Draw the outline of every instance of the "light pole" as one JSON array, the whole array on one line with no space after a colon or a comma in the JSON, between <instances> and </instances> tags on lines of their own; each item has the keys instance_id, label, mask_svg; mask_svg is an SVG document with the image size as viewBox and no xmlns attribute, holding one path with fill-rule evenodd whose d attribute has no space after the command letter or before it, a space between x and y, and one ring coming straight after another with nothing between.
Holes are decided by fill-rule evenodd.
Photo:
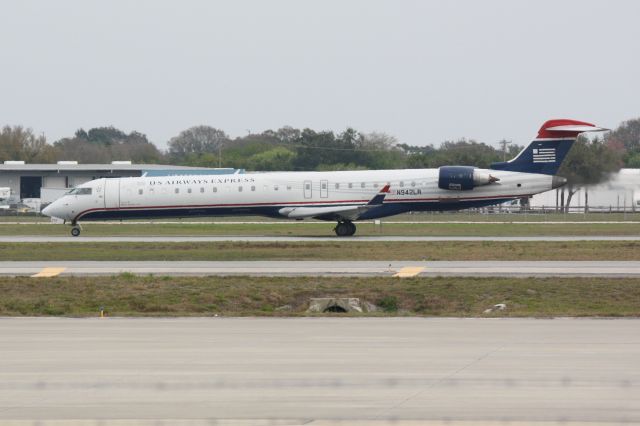
<instances>
[{"instance_id":1,"label":"light pole","mask_svg":"<svg viewBox=\"0 0 640 426\"><path fill-rule=\"evenodd\" d=\"M503 161L506 161L507 147L509 145L513 142L512 141L508 141L505 139L504 139L499 142L502 148L503 154Z\"/></svg>"}]
</instances>

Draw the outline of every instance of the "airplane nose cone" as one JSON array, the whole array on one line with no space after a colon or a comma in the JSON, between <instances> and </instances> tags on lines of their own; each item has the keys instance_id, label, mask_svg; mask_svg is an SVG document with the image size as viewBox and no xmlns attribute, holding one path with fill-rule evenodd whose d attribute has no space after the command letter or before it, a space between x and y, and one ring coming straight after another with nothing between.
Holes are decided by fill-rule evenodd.
<instances>
[{"instance_id":1,"label":"airplane nose cone","mask_svg":"<svg viewBox=\"0 0 640 426\"><path fill-rule=\"evenodd\" d=\"M53 202L43 209L41 211L42 214L50 217L54 217L62 219L65 219L64 215L64 211L62 210L59 201L55 201Z\"/></svg>"},{"instance_id":2,"label":"airplane nose cone","mask_svg":"<svg viewBox=\"0 0 640 426\"><path fill-rule=\"evenodd\" d=\"M552 189L554 189L563 186L567 183L567 179L563 177L557 176L554 175L552 179Z\"/></svg>"}]
</instances>

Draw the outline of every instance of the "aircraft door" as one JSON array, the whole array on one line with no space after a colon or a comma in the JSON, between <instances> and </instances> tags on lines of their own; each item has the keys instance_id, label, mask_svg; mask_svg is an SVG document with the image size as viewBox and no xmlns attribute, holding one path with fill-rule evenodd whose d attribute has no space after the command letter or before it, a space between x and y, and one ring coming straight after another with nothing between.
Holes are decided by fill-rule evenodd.
<instances>
[{"instance_id":1,"label":"aircraft door","mask_svg":"<svg viewBox=\"0 0 640 426\"><path fill-rule=\"evenodd\" d=\"M120 178L105 178L104 198L105 208L111 209L120 207Z\"/></svg>"},{"instance_id":2,"label":"aircraft door","mask_svg":"<svg viewBox=\"0 0 640 426\"><path fill-rule=\"evenodd\" d=\"M312 182L309 180L305 181L304 182L304 197L305 199L309 199L312 198Z\"/></svg>"},{"instance_id":3,"label":"aircraft door","mask_svg":"<svg viewBox=\"0 0 640 426\"><path fill-rule=\"evenodd\" d=\"M320 197L323 198L328 198L328 181L326 180L321 180L320 183Z\"/></svg>"}]
</instances>

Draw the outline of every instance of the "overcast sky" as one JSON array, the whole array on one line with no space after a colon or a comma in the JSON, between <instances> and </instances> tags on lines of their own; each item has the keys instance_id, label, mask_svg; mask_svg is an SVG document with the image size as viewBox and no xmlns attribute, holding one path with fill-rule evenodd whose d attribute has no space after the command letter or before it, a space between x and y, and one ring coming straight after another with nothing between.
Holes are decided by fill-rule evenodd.
<instances>
[{"instance_id":1,"label":"overcast sky","mask_svg":"<svg viewBox=\"0 0 640 426\"><path fill-rule=\"evenodd\" d=\"M640 1L511 1L369 1L272 1L182 1L0 0L0 125L23 125L45 133L51 142L74 133L76 129L112 125L126 131L139 130L163 148L167 140L189 126L205 124L223 129L234 136L287 125L339 131L350 125L363 132L380 131L395 135L403 144L422 145L465 137L493 144L504 137L521 144L529 141L543 121L549 118L576 118L610 128L640 114Z\"/></svg>"}]
</instances>

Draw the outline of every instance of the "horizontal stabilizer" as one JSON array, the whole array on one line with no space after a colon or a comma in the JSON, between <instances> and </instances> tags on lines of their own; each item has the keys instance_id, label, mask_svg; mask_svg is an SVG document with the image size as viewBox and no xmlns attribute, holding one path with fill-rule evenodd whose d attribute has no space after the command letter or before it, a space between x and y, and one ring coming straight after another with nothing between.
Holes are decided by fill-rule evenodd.
<instances>
[{"instance_id":1,"label":"horizontal stabilizer","mask_svg":"<svg viewBox=\"0 0 640 426\"><path fill-rule=\"evenodd\" d=\"M569 132L576 132L581 133L586 132L607 131L611 129L608 129L599 127L582 125L562 125L558 126L548 127L544 130L550 131Z\"/></svg>"}]
</instances>

